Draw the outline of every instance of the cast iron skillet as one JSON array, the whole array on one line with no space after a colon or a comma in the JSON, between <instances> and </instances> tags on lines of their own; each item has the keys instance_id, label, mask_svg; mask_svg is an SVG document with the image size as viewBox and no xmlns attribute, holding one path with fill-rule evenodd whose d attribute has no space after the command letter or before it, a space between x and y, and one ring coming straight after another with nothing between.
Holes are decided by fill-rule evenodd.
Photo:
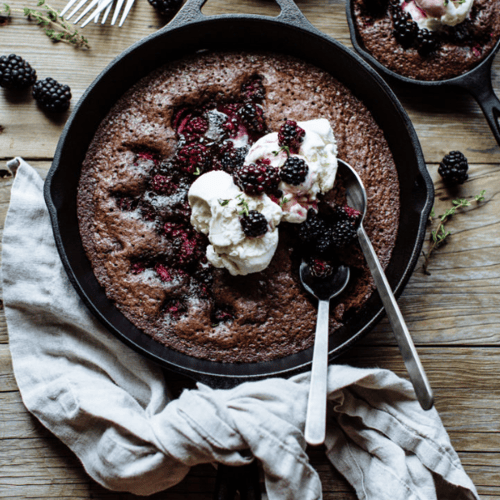
<instances>
[{"instance_id":1,"label":"cast iron skillet","mask_svg":"<svg viewBox=\"0 0 500 500\"><path fill-rule=\"evenodd\" d=\"M281 8L280 16L238 15L204 16L200 10L206 0L188 0L177 16L169 25L132 46L114 60L87 89L68 120L57 147L53 163L46 180L44 191L58 250L71 282L87 306L112 333L140 353L152 359L164 367L217 387L228 387L245 380L288 375L309 369L312 357L312 348L281 359L258 363L227 364L198 359L172 350L156 342L129 322L108 299L96 279L83 248L78 228L76 196L82 162L95 131L114 103L138 80L165 63L199 50L270 50L295 56L326 70L342 82L368 107L385 134L398 169L402 206L399 232L393 255L387 269L387 277L397 296L401 293L418 259L425 234L426 221L433 203L433 185L426 168L417 136L409 119L393 93L381 77L358 56L312 26L291 0L276 0ZM350 318L342 329L330 337L329 354L331 359L343 353L376 324L384 313L378 294L374 294L358 316Z\"/></svg>"},{"instance_id":2,"label":"cast iron skillet","mask_svg":"<svg viewBox=\"0 0 500 500\"><path fill-rule=\"evenodd\" d=\"M354 4L352 0L346 0L346 12L352 44L356 51L382 74L390 78L408 85L425 88L458 88L469 92L479 104L498 144L500 145L500 125L498 121L500 114L500 101L494 92L491 79L492 64L496 54L500 47L500 39L485 59L474 68L463 74L450 79L433 81L417 80L400 75L384 66L367 51L356 27L354 12Z\"/></svg>"}]
</instances>

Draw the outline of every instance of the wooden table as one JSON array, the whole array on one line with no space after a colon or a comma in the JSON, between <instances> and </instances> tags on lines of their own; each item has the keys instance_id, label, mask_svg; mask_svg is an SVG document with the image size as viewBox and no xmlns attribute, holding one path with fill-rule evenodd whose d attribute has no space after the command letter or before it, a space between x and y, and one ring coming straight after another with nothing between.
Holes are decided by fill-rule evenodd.
<instances>
[{"instance_id":1,"label":"wooden table","mask_svg":"<svg viewBox=\"0 0 500 500\"><path fill-rule=\"evenodd\" d=\"M471 207L452 218L447 227L451 234L448 243L433 254L429 265L430 275L423 274L421 260L399 302L434 390L437 409L466 470L484 499L500 499L500 368L500 223L500 200L496 197L500 186L500 151L475 101L462 93L454 92L414 95L411 91L399 89L397 93L415 125L436 190L435 214L442 214L455 198L472 198L485 188L485 201L478 205L473 201ZM134 499L139 497L105 490L88 477L76 457L38 422L23 406L12 371L6 322L2 311L0 315L0 499ZM75 104L90 83L113 58L136 41L157 30L165 23L144 0L137 2L123 28L90 25L83 30L91 45L90 51L51 42L36 25L16 14L9 25L0 26L1 54L16 53L27 59L37 71L39 78L52 77L71 86ZM48 118L29 96L16 98L0 89L0 159L2 163L17 155L26 158L43 177L48 170L67 115L58 120ZM381 366L406 377L406 372L387 321L383 322L341 361L358 366ZM297 4L316 27L350 47L344 0L298 0ZM209 499L213 490L215 473L211 465L194 467L182 483L168 491L150 498L197 500ZM325 499L356 499L354 491L329 463L320 449L310 450L310 459L321 475ZM445 153L459 149L469 158L470 181L453 190L443 187L436 168ZM279 12L277 5L267 0L209 0L203 11L206 15L222 13L260 13L274 15ZM3 224L8 207L12 177L0 178L0 218ZM494 64L494 88L500 89L500 60ZM35 6L35 1L13 0L11 7ZM53 0L53 6L61 10L66 0Z\"/></svg>"}]
</instances>

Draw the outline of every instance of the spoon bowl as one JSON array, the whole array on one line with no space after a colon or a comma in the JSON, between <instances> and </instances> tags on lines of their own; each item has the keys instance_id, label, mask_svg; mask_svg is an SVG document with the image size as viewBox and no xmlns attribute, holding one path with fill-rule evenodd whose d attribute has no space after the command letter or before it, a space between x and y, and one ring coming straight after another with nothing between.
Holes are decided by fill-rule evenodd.
<instances>
[{"instance_id":1,"label":"spoon bowl","mask_svg":"<svg viewBox=\"0 0 500 500\"><path fill-rule=\"evenodd\" d=\"M361 213L361 218L357 230L357 234L360 246L372 275L377 289L387 314L390 323L416 394L418 400L424 411L433 407L433 396L431 388L408 329L376 253L363 226L363 222L366 214L367 204L367 194L361 179L354 169L344 161L338 160L338 173L344 182L348 205Z\"/></svg>"},{"instance_id":2,"label":"spoon bowl","mask_svg":"<svg viewBox=\"0 0 500 500\"><path fill-rule=\"evenodd\" d=\"M310 388L306 418L305 435L306 442L311 445L320 445L325 441L326 427L327 376L328 367L329 337L329 308L330 300L344 291L349 281L350 275L350 268L341 264L330 276L318 277L313 274L309 265L306 261L302 261L299 272L302 284L308 292L318 299L318 312L313 354Z\"/></svg>"}]
</instances>

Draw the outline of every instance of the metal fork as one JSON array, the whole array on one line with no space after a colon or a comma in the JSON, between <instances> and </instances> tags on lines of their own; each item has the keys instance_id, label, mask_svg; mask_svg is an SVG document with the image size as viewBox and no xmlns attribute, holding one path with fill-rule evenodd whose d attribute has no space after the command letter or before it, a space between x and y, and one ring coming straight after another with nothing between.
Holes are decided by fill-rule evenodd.
<instances>
[{"instance_id":1,"label":"metal fork","mask_svg":"<svg viewBox=\"0 0 500 500\"><path fill-rule=\"evenodd\" d=\"M111 10L112 6L114 0L92 0L78 16L74 22L74 24L78 23L81 19L93 9L89 16L81 26L82 28L92 21L97 23L101 14L104 13L101 22L104 25ZM72 17L85 5L88 0L70 0L61 13L62 17L78 2L71 12L66 18L67 21ZM118 26L121 27L127 16L135 0L127 0ZM125 0L117 0L116 3L112 19L110 24L114 26Z\"/></svg>"}]
</instances>

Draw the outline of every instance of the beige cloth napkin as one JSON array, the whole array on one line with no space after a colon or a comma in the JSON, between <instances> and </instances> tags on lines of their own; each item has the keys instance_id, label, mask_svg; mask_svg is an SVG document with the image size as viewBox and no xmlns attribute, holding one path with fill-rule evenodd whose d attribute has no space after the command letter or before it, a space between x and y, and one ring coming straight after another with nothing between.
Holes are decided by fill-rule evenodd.
<instances>
[{"instance_id":1,"label":"beige cloth napkin","mask_svg":"<svg viewBox=\"0 0 500 500\"><path fill-rule=\"evenodd\" d=\"M214 462L236 465L250 462L248 450L262 462L268 499L318 500L322 498L320 478L308 461L303 434L309 375L247 383L230 390L213 390L201 384L196 390L186 390L176 401L167 397L167 381L159 368L124 345L100 325L85 307L70 284L58 255L42 193L43 181L30 166L18 158L8 164L17 171L4 232L2 261L4 300L14 372L25 405L41 422L73 450L90 476L107 488L146 495L165 489L179 482L194 464ZM478 499L475 488L463 469L436 411L424 412L417 403L410 383L385 370L332 365L329 372L329 410L326 449L330 461L351 483L360 499L391 500Z\"/></svg>"}]
</instances>

